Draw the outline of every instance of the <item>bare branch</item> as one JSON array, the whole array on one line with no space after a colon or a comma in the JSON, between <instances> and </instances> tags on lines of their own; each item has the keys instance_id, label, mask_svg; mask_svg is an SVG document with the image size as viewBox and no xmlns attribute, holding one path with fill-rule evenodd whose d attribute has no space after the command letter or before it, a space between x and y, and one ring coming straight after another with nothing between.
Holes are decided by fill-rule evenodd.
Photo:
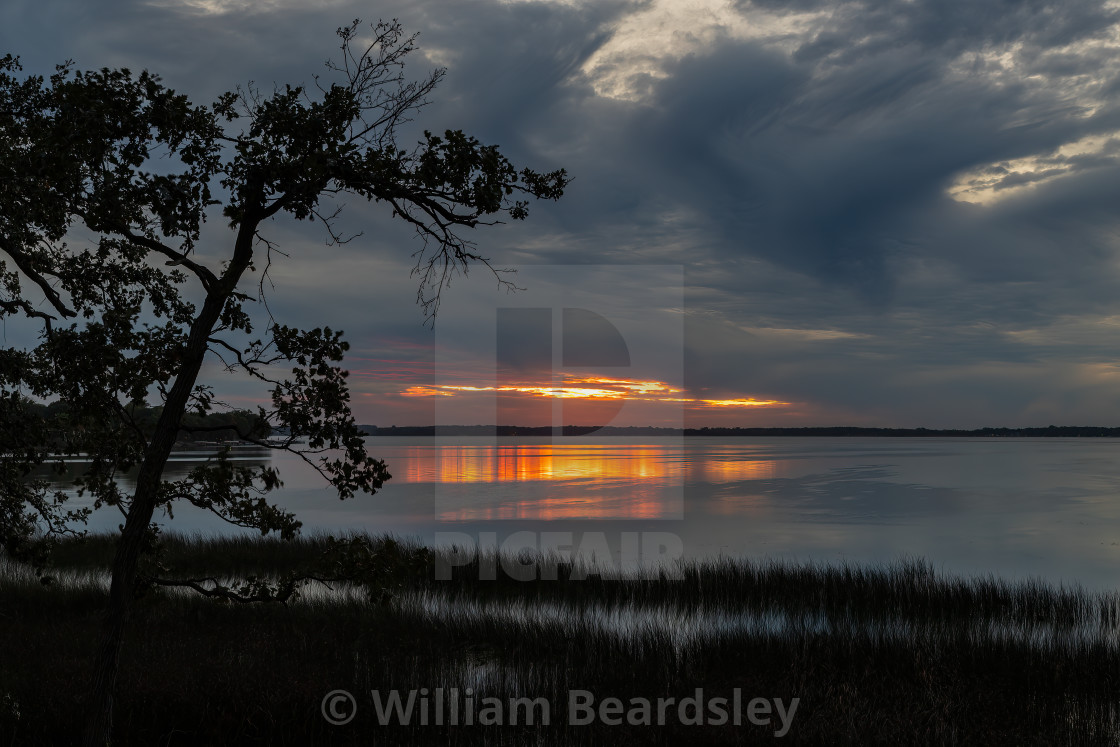
<instances>
[{"instance_id":1,"label":"bare branch","mask_svg":"<svg viewBox=\"0 0 1120 747\"><path fill-rule=\"evenodd\" d=\"M134 243L167 256L172 260L167 263L170 267L181 265L192 271L198 278L204 289L208 292L217 281L217 277L211 270L189 258L185 253L177 251L152 238L134 232L124 227L117 227L116 231Z\"/></svg>"},{"instance_id":2,"label":"bare branch","mask_svg":"<svg viewBox=\"0 0 1120 747\"><path fill-rule=\"evenodd\" d=\"M11 300L0 300L0 310L4 315L13 314L22 310L26 316L33 318L39 318L43 319L49 336L52 331L52 321L57 319L57 317L34 308L29 302L23 299L15 299Z\"/></svg>"},{"instance_id":3,"label":"bare branch","mask_svg":"<svg viewBox=\"0 0 1120 747\"><path fill-rule=\"evenodd\" d=\"M42 274L33 267L31 259L3 237L0 237L0 249L10 257L21 272L38 285L45 295L48 302L64 317L74 317L78 315L62 301L61 297Z\"/></svg>"},{"instance_id":4,"label":"bare branch","mask_svg":"<svg viewBox=\"0 0 1120 747\"><path fill-rule=\"evenodd\" d=\"M259 357L259 353L263 353L270 346L265 346L253 358L245 358L244 353L227 342L215 337L209 337L208 342L217 345L233 354L237 361L236 365L226 364L224 358L222 359L228 371L239 366L252 376L271 384L278 384L279 382L265 376L259 371L258 366L266 366L284 359L280 354L266 358ZM212 351L221 358L222 357L217 351Z\"/></svg>"}]
</instances>

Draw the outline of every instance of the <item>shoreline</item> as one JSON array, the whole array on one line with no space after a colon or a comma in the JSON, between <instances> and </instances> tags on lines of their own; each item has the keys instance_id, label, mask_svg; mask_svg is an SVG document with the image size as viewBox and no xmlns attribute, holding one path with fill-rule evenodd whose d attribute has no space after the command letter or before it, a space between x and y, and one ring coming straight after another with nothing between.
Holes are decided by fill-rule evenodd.
<instances>
[{"instance_id":1,"label":"shoreline","mask_svg":"<svg viewBox=\"0 0 1120 747\"><path fill-rule=\"evenodd\" d=\"M378 427L363 424L360 429L367 437L413 436L429 437L444 436L521 437L581 436L588 435L608 437L796 437L839 438L862 437L915 438L1120 438L1120 427L1076 426L1059 426L1012 428L948 429L854 427L754 428L683 428L596 426L575 426L551 427L472 425Z\"/></svg>"}]
</instances>

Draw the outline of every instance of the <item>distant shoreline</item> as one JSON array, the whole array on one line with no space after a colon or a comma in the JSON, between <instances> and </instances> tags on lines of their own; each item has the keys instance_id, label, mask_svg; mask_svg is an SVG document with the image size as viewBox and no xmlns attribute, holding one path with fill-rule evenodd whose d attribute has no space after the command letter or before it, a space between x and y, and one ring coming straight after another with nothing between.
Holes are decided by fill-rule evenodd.
<instances>
[{"instance_id":1,"label":"distant shoreline","mask_svg":"<svg viewBox=\"0 0 1120 747\"><path fill-rule=\"evenodd\" d=\"M691 428L562 426L561 435L568 436L591 435L609 437L662 436L711 437L994 437L1052 438L1120 438L1120 427L1060 426L1017 428L946 429L856 427L740 428ZM553 435L553 427L540 427L478 425L472 426L398 426L384 427L362 425L361 430L368 436L481 436L515 437L532 436L544 437Z\"/></svg>"}]
</instances>

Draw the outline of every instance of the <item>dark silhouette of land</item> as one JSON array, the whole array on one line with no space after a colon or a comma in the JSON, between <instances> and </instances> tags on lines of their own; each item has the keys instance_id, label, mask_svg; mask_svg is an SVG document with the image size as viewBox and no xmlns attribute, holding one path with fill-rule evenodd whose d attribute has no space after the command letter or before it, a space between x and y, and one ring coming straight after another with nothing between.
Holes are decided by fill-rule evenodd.
<instances>
[{"instance_id":1,"label":"dark silhouette of land","mask_svg":"<svg viewBox=\"0 0 1120 747\"><path fill-rule=\"evenodd\" d=\"M857 427L744 428L712 427L679 429L659 427L576 426L567 425L559 429L563 436L589 435L622 437L665 436L736 437L1013 437L1036 438L1041 437L1120 438L1120 427L1072 426L1057 426L1017 428L944 429ZM541 427L500 425L389 426L364 425L360 428L369 436L549 436L555 434L552 426Z\"/></svg>"}]
</instances>

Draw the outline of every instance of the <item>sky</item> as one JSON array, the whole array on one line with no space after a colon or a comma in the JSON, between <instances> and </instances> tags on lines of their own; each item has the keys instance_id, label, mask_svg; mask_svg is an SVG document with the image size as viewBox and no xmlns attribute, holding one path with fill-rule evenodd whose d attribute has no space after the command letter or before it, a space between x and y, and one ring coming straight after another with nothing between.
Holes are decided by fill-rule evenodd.
<instances>
[{"instance_id":1,"label":"sky","mask_svg":"<svg viewBox=\"0 0 1120 747\"><path fill-rule=\"evenodd\" d=\"M328 247L314 225L277 222L269 233L289 255L272 268L271 311L284 323L345 329L358 422L387 426L508 419L684 425L957 427L1120 424L1120 4L1082 0L736 0L411 0L407 2L188 0L77 2L66 0L6 0L0 7L0 51L20 54L28 72L45 72L69 57L81 68L149 69L201 104L240 84L306 83L338 52L334 29L354 19L398 18L420 43L407 68L417 79L438 65L448 72L413 131L459 129L500 147L517 165L566 169L574 178L561 202L535 204L526 222L480 229L471 237L496 266L518 268L522 290L509 295L482 269L452 283L432 329L416 305L412 233L380 206L349 200L343 225L363 234L345 247ZM519 335L552 342L552 360L526 369L517 355ZM211 365L207 373L240 405L261 395ZM508 309L550 309L546 327L499 329L501 319L537 319ZM217 220L205 235L218 257L230 238ZM611 328L623 338L629 368L611 358Z\"/></svg>"}]
</instances>

